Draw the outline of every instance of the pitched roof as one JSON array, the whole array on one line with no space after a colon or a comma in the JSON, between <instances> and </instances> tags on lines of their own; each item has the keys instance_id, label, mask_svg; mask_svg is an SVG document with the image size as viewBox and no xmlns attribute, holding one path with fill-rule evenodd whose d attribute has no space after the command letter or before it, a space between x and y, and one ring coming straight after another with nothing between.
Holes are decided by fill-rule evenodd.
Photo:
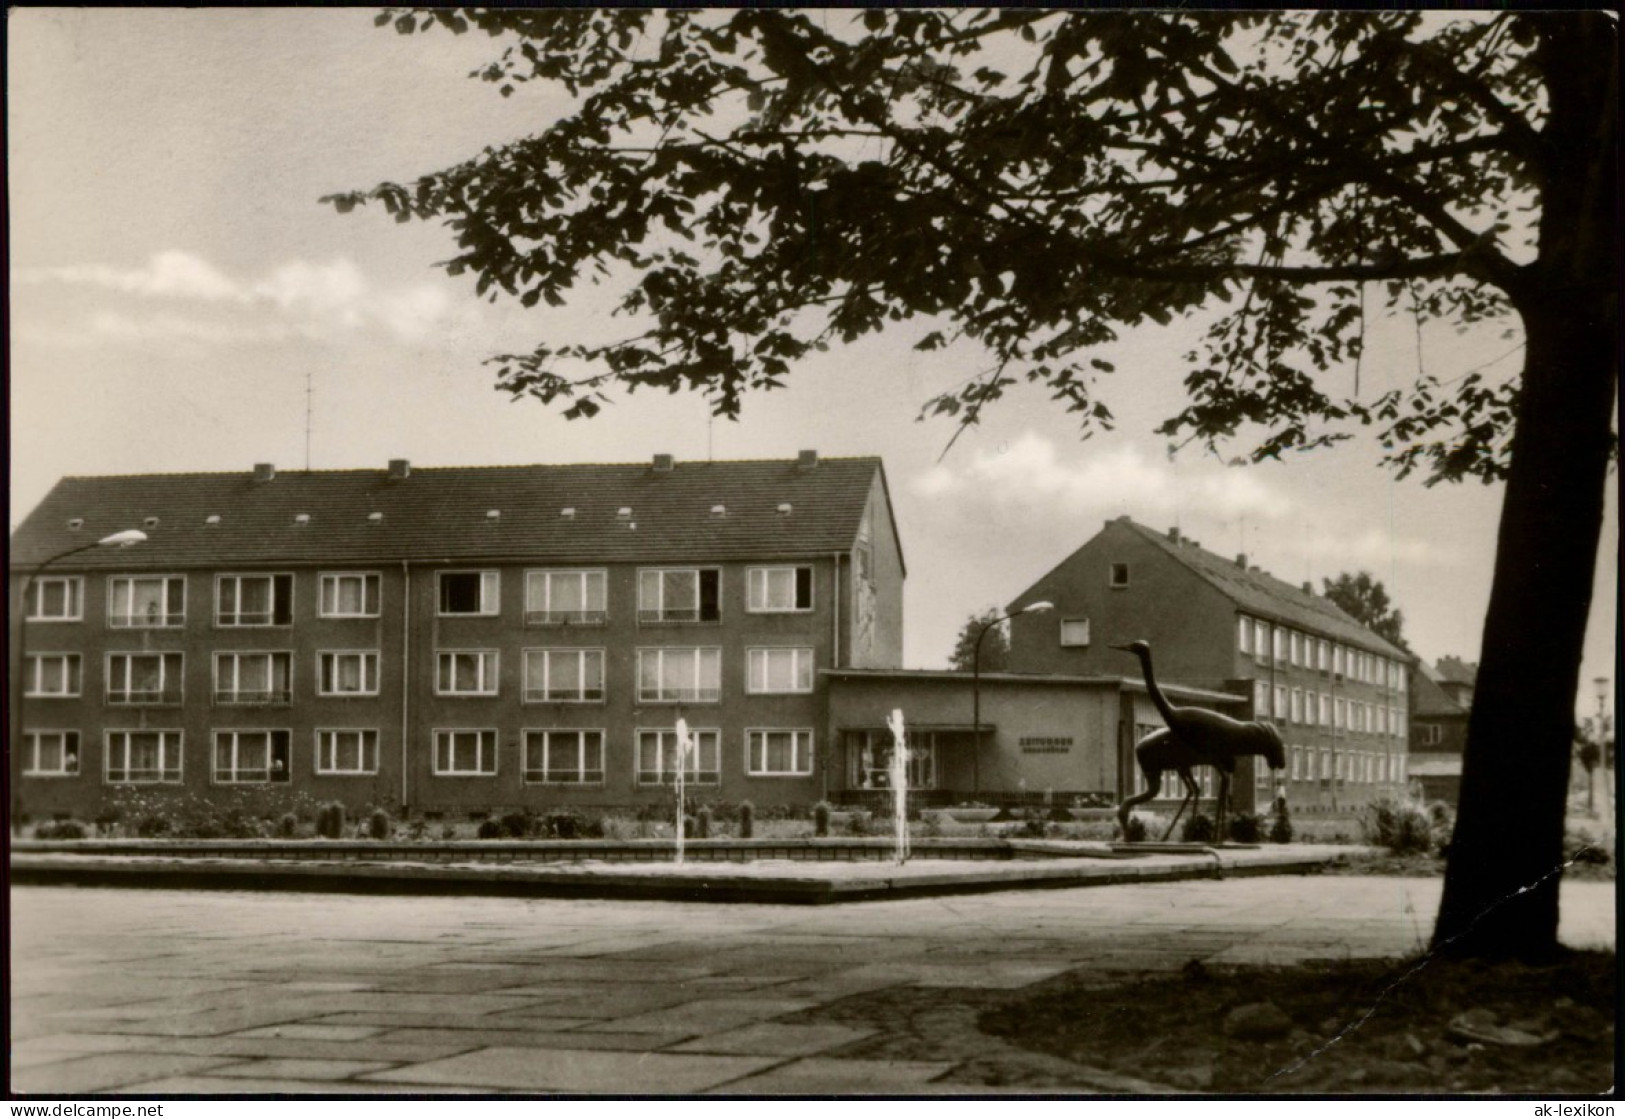
<instances>
[{"instance_id":1,"label":"pitched roof","mask_svg":"<svg viewBox=\"0 0 1625 1119\"><path fill-rule=\"evenodd\" d=\"M1425 664L1421 669L1411 674L1409 682L1410 688L1410 713L1412 717L1422 718L1465 717L1469 713L1443 689L1430 672L1425 671Z\"/></svg>"},{"instance_id":2,"label":"pitched roof","mask_svg":"<svg viewBox=\"0 0 1625 1119\"><path fill-rule=\"evenodd\" d=\"M136 475L62 478L11 538L11 565L28 567L121 530L141 529L149 539L134 550L89 547L70 566L148 570L245 564L366 563L409 561L664 562L814 557L852 548L877 473L884 490L884 470L879 458L820 459L810 468L792 460L677 463L664 473L646 463L413 468L400 480L383 470L288 471L261 483L250 473Z\"/></svg>"},{"instance_id":3,"label":"pitched roof","mask_svg":"<svg viewBox=\"0 0 1625 1119\"><path fill-rule=\"evenodd\" d=\"M1250 615L1336 638L1345 644L1407 662L1416 658L1369 630L1329 600L1267 574L1205 550L1183 539L1176 543L1166 535L1120 516L1115 523L1136 533L1187 567Z\"/></svg>"},{"instance_id":4,"label":"pitched roof","mask_svg":"<svg viewBox=\"0 0 1625 1119\"><path fill-rule=\"evenodd\" d=\"M1476 682L1477 664L1466 662L1454 656L1444 656L1437 661L1436 673L1440 683L1474 686Z\"/></svg>"}]
</instances>

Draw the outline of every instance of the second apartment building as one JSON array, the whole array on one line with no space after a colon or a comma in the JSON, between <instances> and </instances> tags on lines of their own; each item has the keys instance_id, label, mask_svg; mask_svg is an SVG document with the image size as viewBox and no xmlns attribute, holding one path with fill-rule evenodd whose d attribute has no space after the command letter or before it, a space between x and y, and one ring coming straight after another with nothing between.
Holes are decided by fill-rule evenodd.
<instances>
[{"instance_id":1,"label":"second apartment building","mask_svg":"<svg viewBox=\"0 0 1625 1119\"><path fill-rule=\"evenodd\" d=\"M809 803L824 793L829 749L820 670L901 663L903 559L879 459L822 459L806 451L795 461L679 463L662 454L647 464L418 469L398 460L384 470L137 476L63 479L12 537L13 652L25 639L23 748L16 753L24 811L87 813L121 787L208 791L221 785L290 785L317 798L434 812L516 807L631 805L665 796L676 766L674 725L681 716L697 735L685 780L711 797ZM95 548L97 539L133 528L147 538L131 548Z\"/></svg>"}]
</instances>

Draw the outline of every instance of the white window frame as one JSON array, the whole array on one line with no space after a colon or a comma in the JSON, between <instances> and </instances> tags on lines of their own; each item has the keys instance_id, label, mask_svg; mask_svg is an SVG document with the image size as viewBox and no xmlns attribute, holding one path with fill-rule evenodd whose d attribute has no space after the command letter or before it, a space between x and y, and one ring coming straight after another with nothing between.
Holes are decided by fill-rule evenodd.
<instances>
[{"instance_id":1,"label":"white window frame","mask_svg":"<svg viewBox=\"0 0 1625 1119\"><path fill-rule=\"evenodd\" d=\"M81 774L82 738L79 730L67 729L41 728L26 731L23 736L23 776L49 778L77 777ZM40 752L41 740L48 737L57 739L57 755L60 760L57 768L49 769L40 766Z\"/></svg>"},{"instance_id":2,"label":"white window frame","mask_svg":"<svg viewBox=\"0 0 1625 1119\"><path fill-rule=\"evenodd\" d=\"M27 622L41 624L65 622L79 622L83 620L84 589L82 577L73 575L49 575L34 577L29 588L29 599L25 606ZM43 593L46 586L60 586L64 588L64 612L60 614L47 614L42 612L44 600Z\"/></svg>"},{"instance_id":3,"label":"white window frame","mask_svg":"<svg viewBox=\"0 0 1625 1119\"><path fill-rule=\"evenodd\" d=\"M1110 563L1108 571L1108 587L1114 589L1129 587L1131 576L1129 563Z\"/></svg>"},{"instance_id":4,"label":"white window frame","mask_svg":"<svg viewBox=\"0 0 1625 1119\"><path fill-rule=\"evenodd\" d=\"M767 778L804 778L812 775L815 757L815 738L813 728L792 728L761 727L747 729L744 736L745 754L744 765L747 776ZM785 770L769 769L765 763L767 759L766 740L767 735L790 735L792 768ZM761 743L760 757L763 764L758 765L758 739Z\"/></svg>"},{"instance_id":5,"label":"white window frame","mask_svg":"<svg viewBox=\"0 0 1625 1119\"><path fill-rule=\"evenodd\" d=\"M638 619L640 624L719 624L722 616L723 586L722 570L717 567L646 567L638 569L637 580ZM665 577L673 574L688 574L694 577L694 606L690 618L688 608L667 607L665 603ZM716 579L716 618L706 618L702 578L705 572L714 572ZM653 586L656 591L652 606L646 593L646 578L656 576Z\"/></svg>"},{"instance_id":6,"label":"white window frame","mask_svg":"<svg viewBox=\"0 0 1625 1119\"><path fill-rule=\"evenodd\" d=\"M1325 639L1317 639L1317 669L1323 672L1329 671L1331 666L1330 643Z\"/></svg>"},{"instance_id":7,"label":"white window frame","mask_svg":"<svg viewBox=\"0 0 1625 1119\"><path fill-rule=\"evenodd\" d=\"M295 677L294 653L289 650L219 650L214 653L212 663L212 691L213 703L218 706L286 706L291 704ZM273 663L276 657L286 657L286 690L281 693L268 689L262 692L245 690L237 683L242 677L242 660L249 658L264 658ZM233 686L228 689L223 682L222 664L228 657L232 666ZM266 677L268 681L274 680L275 674L268 663Z\"/></svg>"},{"instance_id":8,"label":"white window frame","mask_svg":"<svg viewBox=\"0 0 1625 1119\"><path fill-rule=\"evenodd\" d=\"M378 773L379 743L379 731L375 728L319 728L314 733L315 744L314 771L317 776L368 776ZM359 768L342 768L330 763L338 757L335 737L341 735L358 735L357 748Z\"/></svg>"},{"instance_id":9,"label":"white window frame","mask_svg":"<svg viewBox=\"0 0 1625 1119\"><path fill-rule=\"evenodd\" d=\"M215 579L215 608L214 623L217 628L284 628L293 624L293 610L294 580L291 574L283 572L266 573L258 572L216 574ZM234 584L236 601L241 604L244 581L264 580L270 583L269 610L264 616L266 620L241 620L245 617L256 618L261 615L245 613L240 607L231 615L225 614L223 590L227 584ZM278 610L277 589L280 584L287 587L286 621L277 621Z\"/></svg>"},{"instance_id":10,"label":"white window frame","mask_svg":"<svg viewBox=\"0 0 1625 1119\"><path fill-rule=\"evenodd\" d=\"M1238 615L1238 652L1244 655L1253 655L1253 627L1252 620L1244 615Z\"/></svg>"},{"instance_id":11,"label":"white window frame","mask_svg":"<svg viewBox=\"0 0 1625 1119\"><path fill-rule=\"evenodd\" d=\"M1331 695L1322 691L1319 695L1318 712L1318 725L1328 727L1331 723Z\"/></svg>"},{"instance_id":12,"label":"white window frame","mask_svg":"<svg viewBox=\"0 0 1625 1119\"><path fill-rule=\"evenodd\" d=\"M637 694L639 703L717 703L721 701L723 676L722 651L719 646L660 646L637 649ZM664 659L672 654L691 654L694 658L693 687L677 689L678 695L667 694L660 681L664 679ZM706 653L714 655L716 666L716 683L714 688L705 687L701 682L704 676L703 667ZM647 658L654 658L656 687L651 690L645 687Z\"/></svg>"},{"instance_id":13,"label":"white window frame","mask_svg":"<svg viewBox=\"0 0 1625 1119\"><path fill-rule=\"evenodd\" d=\"M603 647L562 648L550 647L523 649L523 678L521 682L523 702L530 704L553 703L598 704L605 702L607 694L607 657ZM573 695L553 689L553 656L575 655L578 661L578 674L582 684ZM598 686L595 690L586 685L588 677L586 666L591 658L596 658ZM540 664L541 687L532 688L533 664Z\"/></svg>"},{"instance_id":14,"label":"white window frame","mask_svg":"<svg viewBox=\"0 0 1625 1119\"><path fill-rule=\"evenodd\" d=\"M181 784L184 780L184 732L179 729L153 728L109 728L104 733L104 783L109 784ZM157 735L159 742L159 776L139 779L130 777L129 755L130 738L135 735ZM121 755L122 766L114 766L116 752ZM124 777L114 778L114 772L124 773ZM167 764L172 756L174 761L173 767Z\"/></svg>"},{"instance_id":15,"label":"white window frame","mask_svg":"<svg viewBox=\"0 0 1625 1119\"><path fill-rule=\"evenodd\" d=\"M318 583L318 617L326 619L353 619L378 618L382 616L382 574L374 571L331 571L320 573ZM347 581L361 580L361 593L362 611L353 612L337 609L340 598L340 589ZM374 607L371 611L366 610L369 599Z\"/></svg>"},{"instance_id":16,"label":"white window frame","mask_svg":"<svg viewBox=\"0 0 1625 1119\"><path fill-rule=\"evenodd\" d=\"M432 733L432 761L434 777L496 777L498 773L500 748L497 728L435 728ZM441 751L442 743L450 735L451 748L447 758L451 763L456 761L456 736L477 735L476 750L477 768L471 770L452 767L442 767ZM489 759L489 768L485 764Z\"/></svg>"},{"instance_id":17,"label":"white window frame","mask_svg":"<svg viewBox=\"0 0 1625 1119\"><path fill-rule=\"evenodd\" d=\"M526 785L548 785L568 787L601 787L605 782L605 731L601 728L526 728L521 733L521 757L522 783ZM549 765L554 736L576 737L577 766L572 770L560 770L576 775L572 777L555 776ZM540 767L532 765L532 748L540 750ZM588 765L591 751L596 748L596 767ZM595 742L589 744L589 736L595 736Z\"/></svg>"},{"instance_id":18,"label":"white window frame","mask_svg":"<svg viewBox=\"0 0 1625 1119\"><path fill-rule=\"evenodd\" d=\"M435 695L447 697L493 697L499 695L500 675L499 651L491 649L436 650ZM476 658L472 687L459 686L457 668L458 658ZM451 665L449 686L447 678L447 665Z\"/></svg>"},{"instance_id":19,"label":"white window frame","mask_svg":"<svg viewBox=\"0 0 1625 1119\"><path fill-rule=\"evenodd\" d=\"M292 732L284 728L224 728L213 731L210 761L212 785L281 784L292 782ZM238 758L243 736L266 736L266 764L263 778L239 776L245 769ZM231 765L223 771L220 765L220 749L223 739L230 741ZM276 735L281 735L286 755L280 772L276 767ZM245 770L251 773L257 774L258 770Z\"/></svg>"},{"instance_id":20,"label":"white window frame","mask_svg":"<svg viewBox=\"0 0 1625 1119\"><path fill-rule=\"evenodd\" d=\"M776 565L747 568L747 612L761 614L783 614L812 613L815 608L814 569L811 565ZM789 573L791 605L787 606L774 605L769 602L773 576ZM802 571L806 571L807 602L805 606L798 605Z\"/></svg>"},{"instance_id":21,"label":"white window frame","mask_svg":"<svg viewBox=\"0 0 1625 1119\"><path fill-rule=\"evenodd\" d=\"M1270 702L1270 685L1264 680L1254 680L1254 718L1267 718L1272 716L1273 712Z\"/></svg>"},{"instance_id":22,"label":"white window frame","mask_svg":"<svg viewBox=\"0 0 1625 1119\"><path fill-rule=\"evenodd\" d=\"M1091 643L1091 635L1090 618L1063 618L1060 623L1059 632L1059 642L1061 647L1070 648L1088 648ZM1069 638L1068 627L1075 627L1082 626L1082 639L1078 640L1075 628Z\"/></svg>"},{"instance_id":23,"label":"white window frame","mask_svg":"<svg viewBox=\"0 0 1625 1119\"><path fill-rule=\"evenodd\" d=\"M1274 690L1274 714L1276 718L1286 721L1290 718L1289 695L1289 689L1284 685L1275 685Z\"/></svg>"},{"instance_id":24,"label":"white window frame","mask_svg":"<svg viewBox=\"0 0 1625 1119\"><path fill-rule=\"evenodd\" d=\"M1296 781L1301 780L1303 748L1295 745L1289 748L1290 780Z\"/></svg>"},{"instance_id":25,"label":"white window frame","mask_svg":"<svg viewBox=\"0 0 1625 1119\"><path fill-rule=\"evenodd\" d=\"M107 653L104 659L105 701L108 706L170 706L184 704L184 682L185 674L184 653L175 650L155 651L121 650ZM131 686L131 662L139 658L156 658L159 663L159 685L156 696L147 691L138 691ZM171 683L168 665L175 663L174 679ZM122 662L122 672L118 666Z\"/></svg>"},{"instance_id":26,"label":"white window frame","mask_svg":"<svg viewBox=\"0 0 1625 1119\"><path fill-rule=\"evenodd\" d=\"M107 596L107 624L109 628L125 629L182 628L186 621L186 575L144 574L140 575L112 575L108 577ZM165 607L163 613L138 616L132 613L121 615L115 612L119 583L135 584L159 581L163 585L162 596ZM170 589L171 585L178 585L180 609L178 613L171 613L168 608L172 597ZM135 596L133 586L129 598L133 610Z\"/></svg>"},{"instance_id":27,"label":"white window frame","mask_svg":"<svg viewBox=\"0 0 1625 1119\"><path fill-rule=\"evenodd\" d=\"M1309 721L1305 718L1304 703L1304 695L1303 688L1291 688L1290 697L1290 720L1295 724L1301 724Z\"/></svg>"},{"instance_id":28,"label":"white window frame","mask_svg":"<svg viewBox=\"0 0 1625 1119\"><path fill-rule=\"evenodd\" d=\"M1255 657L1262 664L1272 663L1271 652L1273 641L1273 627L1268 623L1261 620L1255 620Z\"/></svg>"},{"instance_id":29,"label":"white window frame","mask_svg":"<svg viewBox=\"0 0 1625 1119\"><path fill-rule=\"evenodd\" d=\"M529 569L525 573L525 618L528 625L605 625L608 620L608 571L602 568ZM552 605L555 581L567 578L579 579L580 600L589 605L580 610L553 610ZM598 589L601 605L595 608L590 605L593 598L590 592L595 582ZM540 588L539 603L536 592Z\"/></svg>"},{"instance_id":30,"label":"white window frame","mask_svg":"<svg viewBox=\"0 0 1625 1119\"><path fill-rule=\"evenodd\" d=\"M754 647L747 650L746 694L753 695L811 694L815 690L816 674L815 652L812 647L799 646L795 647ZM797 682L787 689L774 689L767 686L771 674L768 667L773 656L789 654L791 679ZM805 686L799 684L804 674Z\"/></svg>"},{"instance_id":31,"label":"white window frame","mask_svg":"<svg viewBox=\"0 0 1625 1119\"><path fill-rule=\"evenodd\" d=\"M1304 652L1304 637L1299 631L1289 631L1289 663L1294 666L1302 666L1304 662L1303 656Z\"/></svg>"},{"instance_id":32,"label":"white window frame","mask_svg":"<svg viewBox=\"0 0 1625 1119\"><path fill-rule=\"evenodd\" d=\"M317 696L324 698L356 698L375 697L380 694L380 652L375 649L362 650L319 650L315 658ZM358 690L327 690L324 685L326 674L324 667L331 658L337 658L362 657L362 688ZM336 671L333 674L336 681L338 675ZM370 679L371 688L367 687Z\"/></svg>"},{"instance_id":33,"label":"white window frame","mask_svg":"<svg viewBox=\"0 0 1625 1119\"><path fill-rule=\"evenodd\" d=\"M671 750L675 749L675 730L671 728L654 728L640 727L635 729L633 754L634 784L640 787L670 785L674 783L674 773L665 772L664 761L668 750L666 738L672 738ZM721 751L721 732L719 728L691 728L690 734L695 738L695 748L691 758L693 764L685 774L685 786L701 786L714 787L720 785ZM653 771L642 768L645 735L659 735L657 768ZM701 763L707 760L714 761L714 768L708 769Z\"/></svg>"},{"instance_id":34,"label":"white window frame","mask_svg":"<svg viewBox=\"0 0 1625 1119\"><path fill-rule=\"evenodd\" d=\"M436 615L442 617L491 617L500 615L500 571L495 569L449 569L436 571L435 590ZM480 601L478 609L472 611L446 610L444 601L445 597L444 580L449 576L463 576L478 575Z\"/></svg>"},{"instance_id":35,"label":"white window frame","mask_svg":"<svg viewBox=\"0 0 1625 1119\"><path fill-rule=\"evenodd\" d=\"M1275 664L1287 664L1289 643L1288 636L1289 631L1285 627L1277 626L1273 628L1272 657Z\"/></svg>"},{"instance_id":36,"label":"white window frame","mask_svg":"<svg viewBox=\"0 0 1625 1119\"><path fill-rule=\"evenodd\" d=\"M83 690L83 656L77 652L55 651L28 652L25 664L24 689L24 698L45 700L81 698ZM59 662L62 682L61 690L43 691L45 663L49 662Z\"/></svg>"}]
</instances>

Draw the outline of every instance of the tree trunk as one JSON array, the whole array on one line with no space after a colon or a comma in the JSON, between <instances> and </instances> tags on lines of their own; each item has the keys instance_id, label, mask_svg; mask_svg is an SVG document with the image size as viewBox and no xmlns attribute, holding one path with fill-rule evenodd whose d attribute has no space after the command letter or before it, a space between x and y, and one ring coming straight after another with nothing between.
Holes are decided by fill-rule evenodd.
<instances>
[{"instance_id":1,"label":"tree trunk","mask_svg":"<svg viewBox=\"0 0 1625 1119\"><path fill-rule=\"evenodd\" d=\"M1526 359L1499 532L1495 570L1464 759L1459 810L1433 942L1435 949L1461 955L1539 959L1557 952L1558 896L1576 695L1603 512L1618 343L1616 252L1617 61L1612 30L1599 13L1536 16L1551 111L1543 138L1540 253L1512 294L1526 329Z\"/></svg>"}]
</instances>

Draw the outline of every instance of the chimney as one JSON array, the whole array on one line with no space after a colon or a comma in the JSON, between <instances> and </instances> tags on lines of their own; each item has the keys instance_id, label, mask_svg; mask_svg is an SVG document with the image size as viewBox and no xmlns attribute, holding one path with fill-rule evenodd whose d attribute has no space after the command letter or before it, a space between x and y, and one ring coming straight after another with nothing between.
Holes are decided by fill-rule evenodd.
<instances>
[{"instance_id":1,"label":"chimney","mask_svg":"<svg viewBox=\"0 0 1625 1119\"><path fill-rule=\"evenodd\" d=\"M797 463L797 467L802 470L810 470L816 468L818 464L818 454L816 450L803 449L799 452Z\"/></svg>"},{"instance_id":2,"label":"chimney","mask_svg":"<svg viewBox=\"0 0 1625 1119\"><path fill-rule=\"evenodd\" d=\"M661 474L672 472L675 464L673 455L665 453L658 453L653 456L652 466L653 472Z\"/></svg>"},{"instance_id":3,"label":"chimney","mask_svg":"<svg viewBox=\"0 0 1625 1119\"><path fill-rule=\"evenodd\" d=\"M411 467L408 459L390 459L388 465L387 477L392 481L400 481L409 477Z\"/></svg>"},{"instance_id":4,"label":"chimney","mask_svg":"<svg viewBox=\"0 0 1625 1119\"><path fill-rule=\"evenodd\" d=\"M1177 545L1181 542L1181 535L1180 531L1176 526L1168 529L1166 534L1169 541Z\"/></svg>"},{"instance_id":5,"label":"chimney","mask_svg":"<svg viewBox=\"0 0 1625 1119\"><path fill-rule=\"evenodd\" d=\"M1306 581L1301 584L1301 588L1304 594L1313 595L1312 584L1308 581Z\"/></svg>"},{"instance_id":6,"label":"chimney","mask_svg":"<svg viewBox=\"0 0 1625 1119\"><path fill-rule=\"evenodd\" d=\"M1235 562L1238 567L1246 571L1248 564L1247 557L1245 553L1238 553L1235 558Z\"/></svg>"},{"instance_id":7,"label":"chimney","mask_svg":"<svg viewBox=\"0 0 1625 1119\"><path fill-rule=\"evenodd\" d=\"M253 481L260 484L267 483L273 480L275 476L275 468L273 463L256 463L253 469Z\"/></svg>"}]
</instances>

